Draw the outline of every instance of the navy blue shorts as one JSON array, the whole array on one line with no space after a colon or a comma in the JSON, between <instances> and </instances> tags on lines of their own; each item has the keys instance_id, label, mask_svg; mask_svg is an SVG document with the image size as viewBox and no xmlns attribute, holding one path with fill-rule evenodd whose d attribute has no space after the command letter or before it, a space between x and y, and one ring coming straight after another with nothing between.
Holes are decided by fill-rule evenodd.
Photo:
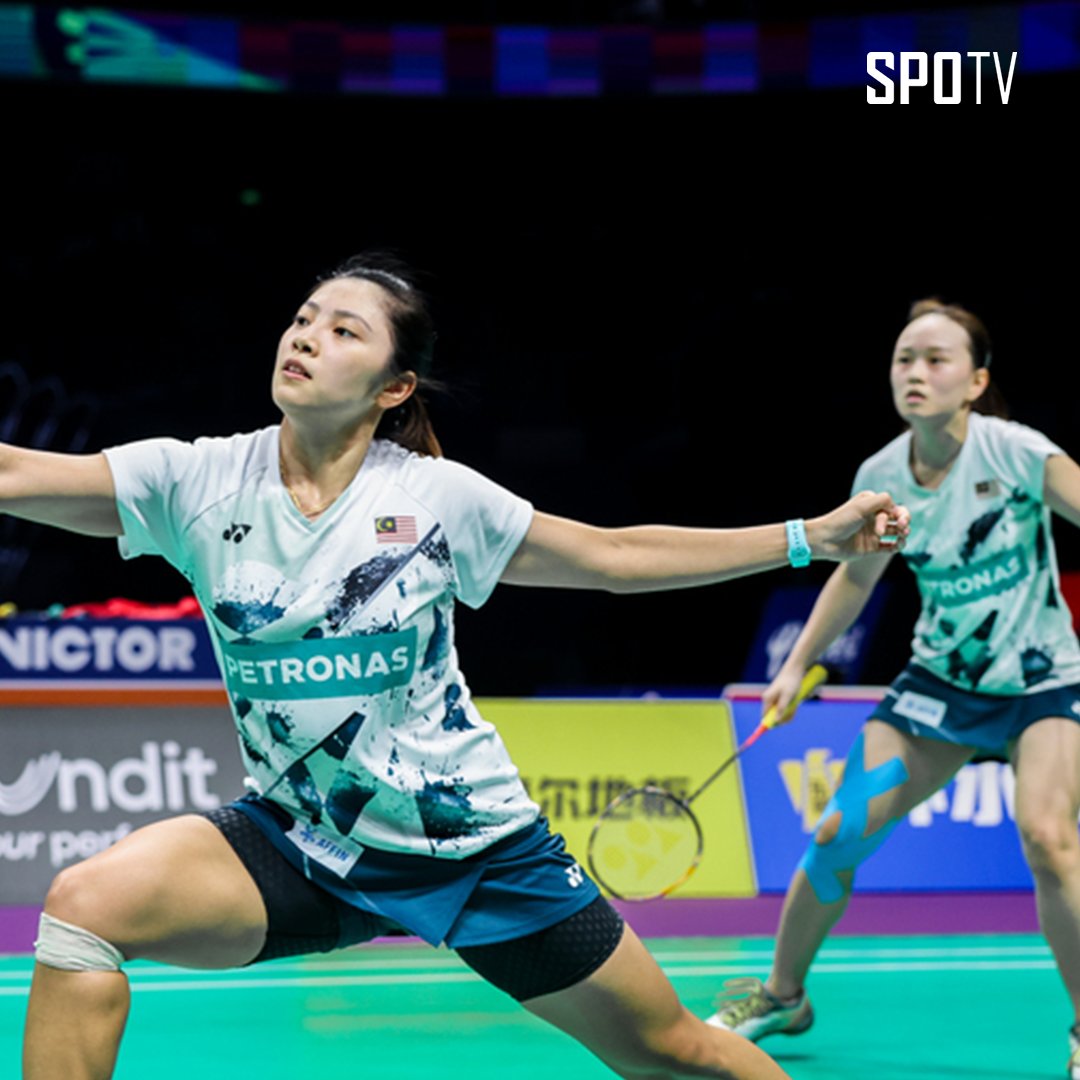
<instances>
[{"instance_id":1,"label":"navy blue shorts","mask_svg":"<svg viewBox=\"0 0 1080 1080\"><path fill-rule=\"evenodd\" d=\"M910 663L886 691L886 695L870 715L910 734L976 748L978 757L1007 760L1010 747L1026 728L1044 718L1061 717L1080 722L1080 686L1076 685L1012 696L982 694L958 688L942 680L917 664Z\"/></svg>"},{"instance_id":2,"label":"navy blue shorts","mask_svg":"<svg viewBox=\"0 0 1080 1080\"><path fill-rule=\"evenodd\" d=\"M496 845L500 849L493 858L474 857L473 866L424 886L422 869L412 867L412 876L388 891L378 871L369 874L382 909L398 911L401 923L358 903L359 892L343 900L339 887L332 892L305 874L293 858L256 822L268 807L259 799L247 799L203 814L218 828L244 864L259 889L267 914L267 932L262 948L250 963L309 953L327 952L403 932L431 917L429 910L459 912L448 936L464 962L485 979L521 1002L578 984L596 971L617 949L624 935L623 919L563 851L561 839L547 832L546 823L538 823ZM482 944L467 944L495 933L499 939ZM572 906L565 903L565 888L574 890ZM412 861L435 863L443 860L411 856ZM470 893L458 888L461 882L473 882ZM538 920L539 905L544 906L545 916Z\"/></svg>"},{"instance_id":3,"label":"navy blue shorts","mask_svg":"<svg viewBox=\"0 0 1080 1080\"><path fill-rule=\"evenodd\" d=\"M563 836L551 832L543 818L467 858L455 860L366 848L344 878L307 856L285 836L294 826L294 818L270 801L250 794L230 804L251 819L297 871L324 890L347 904L436 945L444 943L451 948L484 945L516 939L559 923L588 906L600 896L599 889L566 848Z\"/></svg>"}]
</instances>

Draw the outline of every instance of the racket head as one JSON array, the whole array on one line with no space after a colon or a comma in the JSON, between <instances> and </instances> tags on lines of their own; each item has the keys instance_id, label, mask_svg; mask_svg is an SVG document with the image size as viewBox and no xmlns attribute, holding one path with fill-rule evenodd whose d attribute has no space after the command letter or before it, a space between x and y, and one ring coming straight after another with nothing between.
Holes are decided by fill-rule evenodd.
<instances>
[{"instance_id":1,"label":"racket head","mask_svg":"<svg viewBox=\"0 0 1080 1080\"><path fill-rule=\"evenodd\" d=\"M668 895L687 881L700 864L703 851L703 835L700 823L688 804L667 789L651 785L626 790L609 804L594 823L587 846L587 860L592 877L614 898L626 900L648 900Z\"/></svg>"}]
</instances>

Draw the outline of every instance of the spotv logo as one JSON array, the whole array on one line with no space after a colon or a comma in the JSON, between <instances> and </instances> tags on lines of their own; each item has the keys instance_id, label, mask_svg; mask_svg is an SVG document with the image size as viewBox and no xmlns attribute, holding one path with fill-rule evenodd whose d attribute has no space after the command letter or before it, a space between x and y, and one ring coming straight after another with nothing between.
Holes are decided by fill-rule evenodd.
<instances>
[{"instance_id":1,"label":"spotv logo","mask_svg":"<svg viewBox=\"0 0 1080 1080\"><path fill-rule=\"evenodd\" d=\"M899 85L899 104L909 104L911 89L932 86L934 104L960 104L963 100L965 80L964 72L973 68L975 104L983 104L983 60L992 56L997 89L1002 104L1007 104L1010 96L1017 53L1009 53L1007 76L1003 69L1001 55L997 52L976 51L963 54L956 52L927 52L904 51L899 53L874 51L867 53L866 75L877 85L867 84L867 102L873 104L893 104L896 100L896 89ZM974 63L965 65L965 59Z\"/></svg>"}]
</instances>

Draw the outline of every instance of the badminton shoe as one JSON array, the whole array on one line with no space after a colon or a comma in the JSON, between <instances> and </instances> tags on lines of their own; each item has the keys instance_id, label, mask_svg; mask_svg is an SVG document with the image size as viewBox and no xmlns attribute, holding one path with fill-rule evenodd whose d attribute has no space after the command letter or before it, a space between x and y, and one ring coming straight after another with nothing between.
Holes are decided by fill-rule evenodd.
<instances>
[{"instance_id":1,"label":"badminton shoe","mask_svg":"<svg viewBox=\"0 0 1080 1080\"><path fill-rule=\"evenodd\" d=\"M1080 1024L1078 1024L1069 1031L1069 1039L1070 1055L1067 1067L1067 1077L1071 1080L1080 1080L1080 1029Z\"/></svg>"},{"instance_id":2,"label":"badminton shoe","mask_svg":"<svg viewBox=\"0 0 1080 1080\"><path fill-rule=\"evenodd\" d=\"M795 1035L810 1029L814 1019L814 1014L805 989L794 1002L787 1003L771 994L758 978L740 978L726 981L717 1001L717 1012L705 1021L712 1026L731 1031L755 1042L767 1035L776 1034ZM1080 1070L1074 1074L1074 1080L1080 1080ZM1080 1062L1080 1053L1075 1059Z\"/></svg>"}]
</instances>

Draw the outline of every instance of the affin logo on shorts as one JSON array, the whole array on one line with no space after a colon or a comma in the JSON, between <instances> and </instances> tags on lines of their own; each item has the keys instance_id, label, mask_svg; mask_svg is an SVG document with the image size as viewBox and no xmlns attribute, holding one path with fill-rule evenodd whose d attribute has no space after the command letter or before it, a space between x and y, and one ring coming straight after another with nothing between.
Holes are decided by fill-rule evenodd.
<instances>
[{"instance_id":1,"label":"affin logo on shorts","mask_svg":"<svg viewBox=\"0 0 1080 1080\"><path fill-rule=\"evenodd\" d=\"M1003 69L1001 53L983 51L926 53L911 51L894 52L872 51L867 53L866 70L869 80L866 89L867 102L871 104L892 104L896 101L895 86L899 84L899 104L909 104L911 89L932 86L934 104L959 104L963 101L965 85L974 92L976 104L983 104L983 60L992 56L996 75L996 85L1002 105L1009 102L1017 53L1008 54L1007 75Z\"/></svg>"}]
</instances>

